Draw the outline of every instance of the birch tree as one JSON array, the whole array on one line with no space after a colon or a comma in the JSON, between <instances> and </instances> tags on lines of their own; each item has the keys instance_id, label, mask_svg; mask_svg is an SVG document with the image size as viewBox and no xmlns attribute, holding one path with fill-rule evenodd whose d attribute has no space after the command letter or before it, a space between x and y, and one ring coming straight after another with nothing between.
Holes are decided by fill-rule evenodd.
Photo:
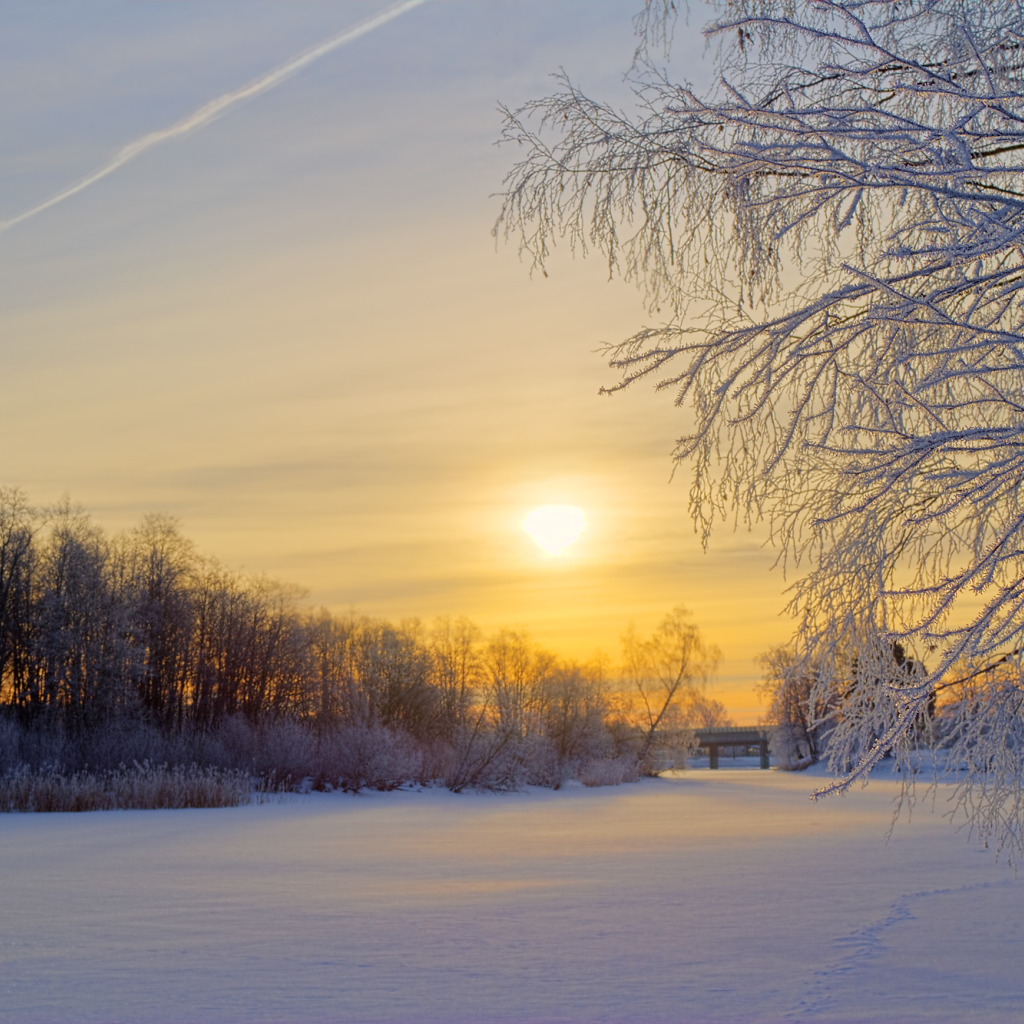
<instances>
[{"instance_id":1,"label":"birch tree","mask_svg":"<svg viewBox=\"0 0 1024 1024\"><path fill-rule=\"evenodd\" d=\"M626 111L590 98L563 74L554 95L505 111L504 139L517 146L495 230L543 270L557 242L604 259L610 272L635 282L646 298L652 321L607 350L619 378L608 391L647 381L685 410L688 428L674 452L691 477L691 512L705 539L725 519L766 522L784 569L793 576L798 655L814 666L819 696L834 692L828 666L841 648L878 672L880 697L838 718L833 736L879 728L876 741L841 785L865 776L887 751L900 745L955 671L973 678L972 699L947 704L950 760L969 765L962 806L983 833L1021 845L1024 586L1024 292L1024 165L1024 6L1017 0L821 0L804 2L738 0L716 6L691 4L688 19L711 13L705 34L716 85L699 91L675 75L663 42L672 36L666 4L649 3L637 23L644 34L630 76L635 103ZM894 642L928 670L911 676L892 664Z\"/></svg>"},{"instance_id":2,"label":"birch tree","mask_svg":"<svg viewBox=\"0 0 1024 1024\"><path fill-rule=\"evenodd\" d=\"M713 673L720 657L718 649L706 644L689 611L684 606L678 606L666 615L650 637L642 639L632 625L622 636L622 675L630 697L628 717L640 735L636 761L644 774L656 774L662 766L658 761L670 762L683 757L690 740L688 726L704 723L701 712L706 711L714 717L717 710L705 690L709 676Z\"/></svg>"}]
</instances>

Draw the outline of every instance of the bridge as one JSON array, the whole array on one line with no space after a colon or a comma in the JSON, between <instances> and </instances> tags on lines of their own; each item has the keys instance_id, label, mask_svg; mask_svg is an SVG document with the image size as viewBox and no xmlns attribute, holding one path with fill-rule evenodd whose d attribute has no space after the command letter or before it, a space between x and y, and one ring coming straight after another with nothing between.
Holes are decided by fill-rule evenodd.
<instances>
[{"instance_id":1,"label":"bridge","mask_svg":"<svg viewBox=\"0 0 1024 1024\"><path fill-rule=\"evenodd\" d=\"M711 769L717 769L719 765L719 750L723 747L741 747L746 748L755 747L759 748L761 769L769 769L769 730L757 727L728 727L722 728L696 729L695 734L697 745L708 750Z\"/></svg>"}]
</instances>

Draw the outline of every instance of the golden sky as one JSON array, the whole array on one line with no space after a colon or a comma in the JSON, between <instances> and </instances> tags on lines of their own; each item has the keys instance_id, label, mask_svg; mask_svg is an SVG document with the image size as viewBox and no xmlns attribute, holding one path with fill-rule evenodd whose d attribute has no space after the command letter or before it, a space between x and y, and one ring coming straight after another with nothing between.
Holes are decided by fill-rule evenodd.
<instances>
[{"instance_id":1,"label":"golden sky","mask_svg":"<svg viewBox=\"0 0 1024 1024\"><path fill-rule=\"evenodd\" d=\"M153 511L170 512L200 549L236 569L263 573L307 588L311 604L395 618L465 614L484 628L525 627L542 644L572 657L617 656L619 636L630 622L648 632L673 605L684 603L724 656L715 691L744 722L759 717L757 653L788 638L781 578L756 535L721 531L705 555L688 519L686 474L670 482L672 441L685 430L685 414L648 389L605 398L596 391L615 380L595 350L630 334L647 319L638 295L599 264L556 259L550 278L538 278L490 236L502 175L516 155L496 147L499 101L513 105L551 90L550 73L562 66L598 97L619 95L634 45L630 4L579 0L431 0L404 8L368 0L177 0L173 3L8 0L1 43L0 222L26 217L0 234L0 336L3 340L2 484L22 487L40 505L68 494L112 532ZM59 203L31 212L118 161L118 155L382 12L395 15L191 129L157 140ZM520 526L528 509L547 502L578 505L588 518L582 538L561 557L540 552ZM699 79L703 44L696 29L679 25L674 59Z\"/></svg>"}]
</instances>

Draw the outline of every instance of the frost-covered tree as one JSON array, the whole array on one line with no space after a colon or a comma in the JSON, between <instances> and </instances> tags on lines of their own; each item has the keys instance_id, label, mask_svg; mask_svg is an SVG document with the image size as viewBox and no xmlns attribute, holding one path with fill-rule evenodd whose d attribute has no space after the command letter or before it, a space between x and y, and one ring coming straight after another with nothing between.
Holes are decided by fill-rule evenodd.
<instances>
[{"instance_id":1,"label":"frost-covered tree","mask_svg":"<svg viewBox=\"0 0 1024 1024\"><path fill-rule=\"evenodd\" d=\"M818 672L815 667L796 657L791 649L773 647L760 657L765 679L761 690L768 703L766 722L771 728L772 752L777 764L784 769L802 769L819 761L823 755L832 723L830 712L835 702L822 703L821 698L815 698Z\"/></svg>"},{"instance_id":2,"label":"frost-covered tree","mask_svg":"<svg viewBox=\"0 0 1024 1024\"><path fill-rule=\"evenodd\" d=\"M976 673L971 700L948 704L951 760L974 765L964 804L973 821L1012 841L1023 834L1022 637L1024 630L1024 262L1024 5L1018 0L764 0L689 6L688 22L710 11L706 34L716 84L702 91L673 76L670 62L671 4L649 2L638 23L644 34L630 75L635 104L625 111L591 99L563 75L556 94L507 112L503 136L518 147L496 228L542 270L556 241L566 238L576 252L601 254L610 269L641 287L654 320L608 352L622 379L609 390L648 380L688 411L674 457L691 469L691 511L705 536L721 520L765 521L785 567L796 576L797 655L815 666L816 685L830 698L837 691L828 667L842 649L881 681L874 699L837 718L833 737L877 731L876 739L848 780L863 776L911 730L954 671ZM907 673L890 655L896 641L928 672Z\"/></svg>"}]
</instances>

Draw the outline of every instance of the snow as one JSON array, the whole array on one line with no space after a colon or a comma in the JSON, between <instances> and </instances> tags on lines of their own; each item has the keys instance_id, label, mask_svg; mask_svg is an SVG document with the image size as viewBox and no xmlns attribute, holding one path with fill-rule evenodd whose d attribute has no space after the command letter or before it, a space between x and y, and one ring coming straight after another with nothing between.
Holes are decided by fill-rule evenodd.
<instances>
[{"instance_id":1,"label":"snow","mask_svg":"<svg viewBox=\"0 0 1024 1024\"><path fill-rule=\"evenodd\" d=\"M236 809L0 816L0 1022L305 1022L772 1022L1005 1022L1024 1004L1018 955L1024 918L1024 882L944 821L941 808L918 806L886 842L897 784L885 778L840 799L812 803L806 798L815 781L800 773L693 770L629 786L506 795L433 791L365 795L311 794Z\"/></svg>"}]
</instances>

